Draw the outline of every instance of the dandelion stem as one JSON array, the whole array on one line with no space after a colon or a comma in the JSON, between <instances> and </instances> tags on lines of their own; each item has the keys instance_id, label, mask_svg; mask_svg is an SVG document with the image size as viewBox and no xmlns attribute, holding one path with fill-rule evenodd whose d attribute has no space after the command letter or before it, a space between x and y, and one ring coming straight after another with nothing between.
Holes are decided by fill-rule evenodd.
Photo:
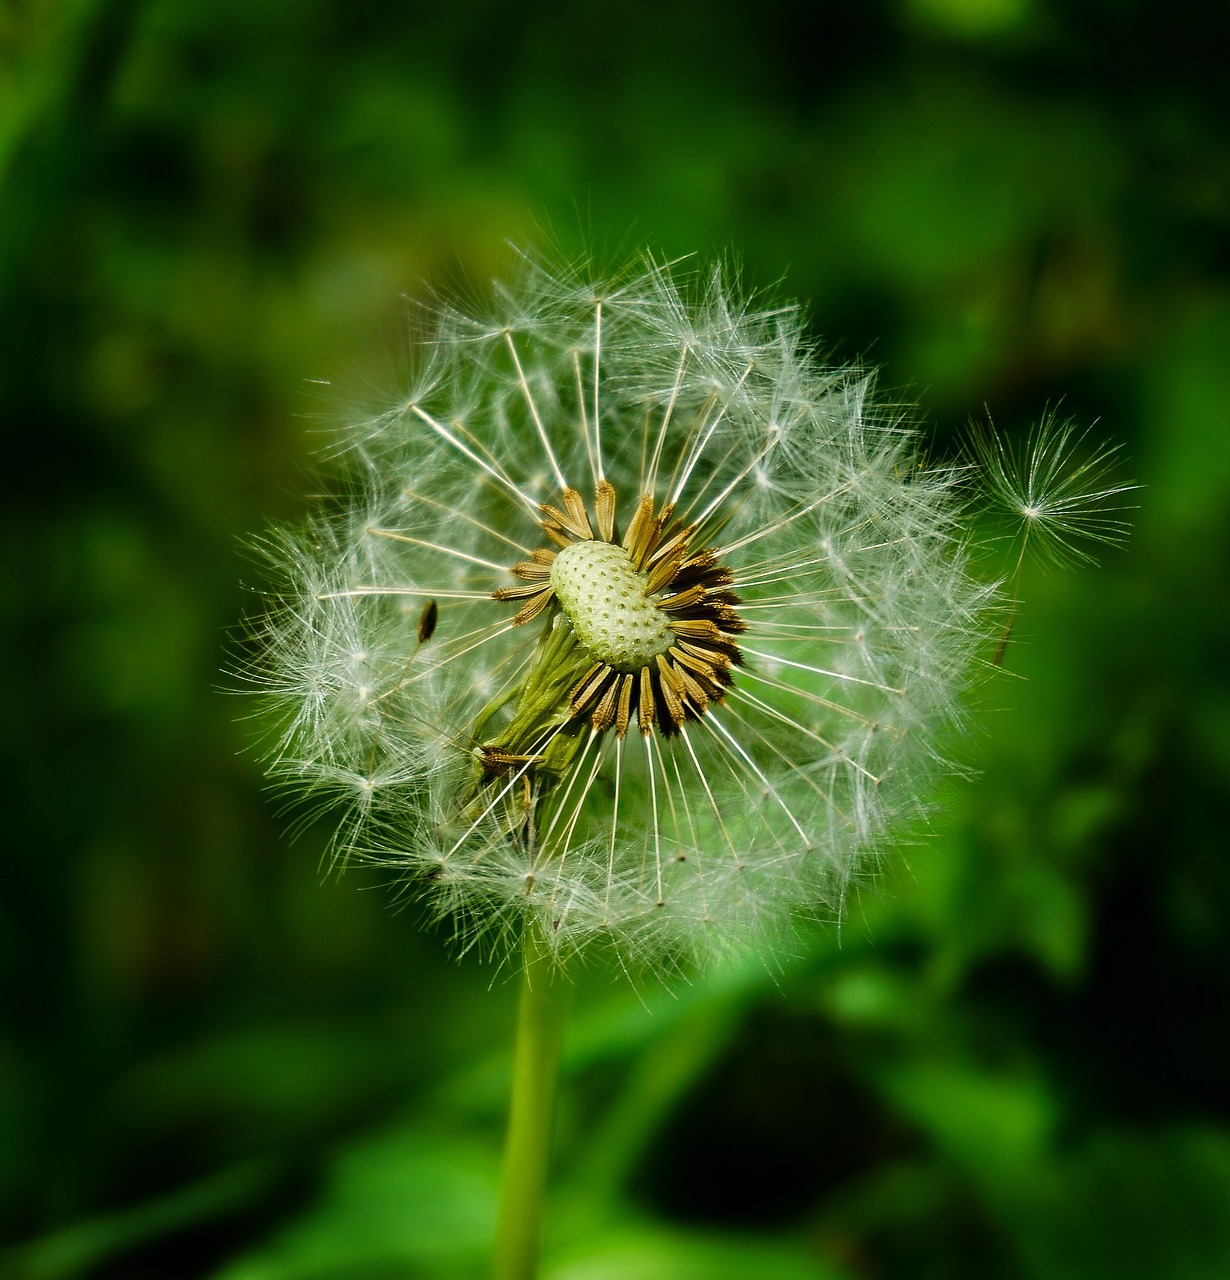
<instances>
[{"instance_id":1,"label":"dandelion stem","mask_svg":"<svg viewBox=\"0 0 1230 1280\"><path fill-rule=\"evenodd\" d=\"M536 1276L545 1194L551 1121L562 1034L566 987L536 923L528 924L523 943L523 980L517 1024L512 1094L500 1198L493 1271L494 1280L532 1280Z\"/></svg>"}]
</instances>

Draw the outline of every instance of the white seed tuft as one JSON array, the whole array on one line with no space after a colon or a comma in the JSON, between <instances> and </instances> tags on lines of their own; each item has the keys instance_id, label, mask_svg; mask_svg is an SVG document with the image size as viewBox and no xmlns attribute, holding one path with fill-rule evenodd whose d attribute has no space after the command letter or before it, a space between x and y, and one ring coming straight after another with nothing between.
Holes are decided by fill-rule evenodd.
<instances>
[{"instance_id":1,"label":"white seed tuft","mask_svg":"<svg viewBox=\"0 0 1230 1280\"><path fill-rule=\"evenodd\" d=\"M397 868L410 895L456 925L460 946L502 950L531 918L559 953L613 945L624 961L669 967L736 947L772 950L804 912L840 912L848 885L927 804L971 681L994 637L998 593L970 573L957 469L930 466L898 406L877 408L871 375L818 362L797 309L744 298L721 269L683 280L650 261L610 280L525 259L519 280L499 287L489 315L443 310L403 393L350 433L351 507L268 539L267 550L283 581L254 678L280 717L270 771L293 790L340 808L334 854ZM1111 541L1120 531L1104 451L1068 480L1071 431L1042 430L1028 460L983 444L993 496L1060 554L1077 534Z\"/></svg>"}]
</instances>

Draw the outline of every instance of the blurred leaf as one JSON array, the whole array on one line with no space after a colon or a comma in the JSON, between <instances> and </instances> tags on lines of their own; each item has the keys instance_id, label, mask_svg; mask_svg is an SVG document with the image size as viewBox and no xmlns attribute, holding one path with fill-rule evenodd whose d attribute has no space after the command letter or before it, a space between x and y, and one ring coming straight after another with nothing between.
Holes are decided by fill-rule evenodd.
<instances>
[{"instance_id":1,"label":"blurred leaf","mask_svg":"<svg viewBox=\"0 0 1230 1280\"><path fill-rule=\"evenodd\" d=\"M1053 1161L1027 1193L1002 1209L1029 1276L1041 1280L1210 1280L1230 1274L1230 1139L1226 1131L1185 1129L1152 1134L1104 1133Z\"/></svg>"},{"instance_id":2,"label":"blurred leaf","mask_svg":"<svg viewBox=\"0 0 1230 1280\"><path fill-rule=\"evenodd\" d=\"M998 1196L1011 1189L1031 1173L1045 1154L1056 1122L1055 1102L1039 1082L1026 1077L977 1070L963 1061L909 1059L879 1066L878 1081L890 1101L925 1133L941 1152Z\"/></svg>"},{"instance_id":3,"label":"blurred leaf","mask_svg":"<svg viewBox=\"0 0 1230 1280\"><path fill-rule=\"evenodd\" d=\"M1149 456L1140 460L1148 480L1141 520L1146 526L1169 525L1180 538L1188 539L1225 517L1230 497L1230 471L1226 466L1225 406L1230 398L1230 368L1225 357L1230 345L1230 305L1223 299L1193 307L1179 317L1151 351L1142 389L1151 419L1159 425L1148 441Z\"/></svg>"},{"instance_id":4,"label":"blurred leaf","mask_svg":"<svg viewBox=\"0 0 1230 1280\"><path fill-rule=\"evenodd\" d=\"M176 1232L184 1232L230 1216L258 1201L275 1179L274 1165L263 1161L240 1166L148 1202L83 1221L0 1256L0 1270L11 1280L62 1280L94 1273L99 1266Z\"/></svg>"},{"instance_id":5,"label":"blurred leaf","mask_svg":"<svg viewBox=\"0 0 1230 1280\"><path fill-rule=\"evenodd\" d=\"M352 1144L335 1160L320 1204L265 1245L235 1260L217 1273L216 1280L356 1280L387 1276L459 1277L479 1271L494 1236L496 1165L492 1152L471 1147L461 1140L433 1137L412 1126L381 1132Z\"/></svg>"},{"instance_id":6,"label":"blurred leaf","mask_svg":"<svg viewBox=\"0 0 1230 1280\"><path fill-rule=\"evenodd\" d=\"M544 1269L544 1280L737 1280L841 1280L846 1274L805 1251L777 1238L754 1238L670 1231L660 1228L644 1227L596 1237L571 1258L554 1261Z\"/></svg>"},{"instance_id":7,"label":"blurred leaf","mask_svg":"<svg viewBox=\"0 0 1230 1280\"><path fill-rule=\"evenodd\" d=\"M1014 34L1027 24L1032 15L1033 5L1032 0L906 0L906 10L915 21L941 32L972 40L1002 37Z\"/></svg>"}]
</instances>

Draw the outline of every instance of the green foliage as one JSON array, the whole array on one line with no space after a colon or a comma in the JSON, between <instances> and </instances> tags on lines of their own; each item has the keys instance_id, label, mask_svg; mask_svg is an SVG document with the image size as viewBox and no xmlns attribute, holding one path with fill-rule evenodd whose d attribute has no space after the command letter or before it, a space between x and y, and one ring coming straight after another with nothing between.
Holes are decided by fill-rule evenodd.
<instances>
[{"instance_id":1,"label":"green foliage","mask_svg":"<svg viewBox=\"0 0 1230 1280\"><path fill-rule=\"evenodd\" d=\"M491 1231L514 988L446 958L370 877L317 883L326 833L308 821L289 848L218 672L245 600L240 535L298 512L322 429L396 390L406 291L493 274L505 239L546 227L567 248L650 239L666 254L740 246L747 275L813 301L815 329L848 356L866 353L948 430L986 402L1000 428L1021 432L1048 402L1125 445L1128 474L1144 484L1131 547L1068 574L1026 572L1023 608L968 754L980 766L857 899L781 972L732 971L672 996L581 973L566 1055L547 1274L556 1277L1194 1278L1230 1273L1227 1001L1230 997L1230 812L1227 375L1229 162L1223 47L1207 5L1110 5L885 3L823 8L824 41L805 40L789 6L650 6L416 11L364 2L16 2L0 13L0 404L10 446L0 574L7 823L0 919L0 1272L22 1278L481 1276Z\"/></svg>"}]
</instances>

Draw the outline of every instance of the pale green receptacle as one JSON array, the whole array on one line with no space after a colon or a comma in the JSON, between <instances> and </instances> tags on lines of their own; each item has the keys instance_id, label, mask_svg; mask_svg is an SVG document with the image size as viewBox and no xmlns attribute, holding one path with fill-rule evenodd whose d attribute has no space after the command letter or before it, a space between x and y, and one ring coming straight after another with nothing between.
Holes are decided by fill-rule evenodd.
<instances>
[{"instance_id":1,"label":"pale green receptacle","mask_svg":"<svg viewBox=\"0 0 1230 1280\"><path fill-rule=\"evenodd\" d=\"M669 651L674 638L666 616L646 593L647 576L635 569L624 547L601 541L581 541L561 549L551 566L550 581L563 611L568 618L582 644L595 660L605 662L617 671L632 672L652 664L656 657Z\"/></svg>"}]
</instances>

